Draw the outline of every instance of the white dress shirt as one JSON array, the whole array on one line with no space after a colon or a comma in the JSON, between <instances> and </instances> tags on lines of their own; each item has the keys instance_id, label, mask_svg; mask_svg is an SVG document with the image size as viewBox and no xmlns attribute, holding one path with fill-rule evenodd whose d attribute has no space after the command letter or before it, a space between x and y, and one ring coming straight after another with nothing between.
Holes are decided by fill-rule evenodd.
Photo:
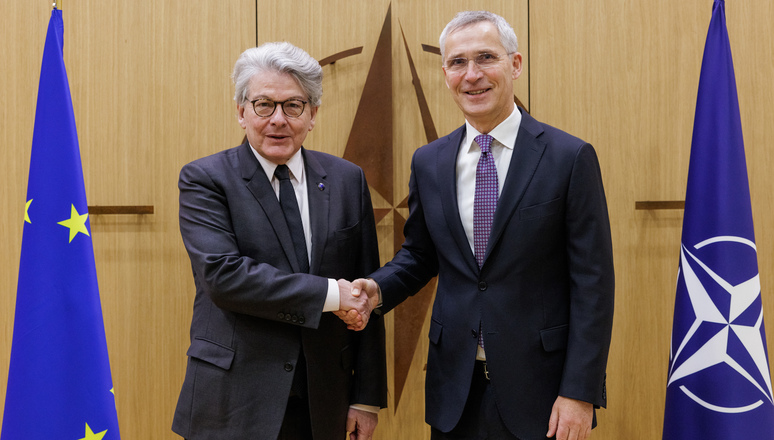
<instances>
[{"instance_id":1,"label":"white dress shirt","mask_svg":"<svg viewBox=\"0 0 774 440\"><path fill-rule=\"evenodd\" d=\"M303 226L307 248L307 253L310 260L312 253L312 236L307 187L305 175L305 166L301 149L286 162L289 169L291 182L294 188ZM333 279L328 279L328 289L325 303L322 312L337 311L340 306L340 293L337 281ZM258 160L272 185L279 201L279 180L273 175L277 165L261 156L251 145L252 152ZM351 408L378 414L380 407L358 404L351 404Z\"/></svg>"},{"instance_id":2,"label":"white dress shirt","mask_svg":"<svg viewBox=\"0 0 774 440\"><path fill-rule=\"evenodd\" d=\"M481 149L474 141L475 137L482 134L466 121L466 128L458 154L456 166L457 199L460 217L472 251L475 253L474 242L474 206L476 175L477 164L481 155ZM488 133L494 138L491 148L497 171L498 185L498 198L502 191L510 164L514 146L521 121L521 113L515 105L510 116ZM477 359L485 360L484 348L478 346Z\"/></svg>"},{"instance_id":3,"label":"white dress shirt","mask_svg":"<svg viewBox=\"0 0 774 440\"><path fill-rule=\"evenodd\" d=\"M286 163L289 169L290 175L290 179L294 189L302 221L307 249L307 256L311 261L312 249L312 235L308 195L305 173L305 166L300 148ZM338 285L336 280L332 279L328 279L328 287L326 299L322 312L335 311L339 309L340 294ZM278 200L280 184L278 179L273 175L277 165L262 156L251 146L253 153L258 160L271 183Z\"/></svg>"}]
</instances>

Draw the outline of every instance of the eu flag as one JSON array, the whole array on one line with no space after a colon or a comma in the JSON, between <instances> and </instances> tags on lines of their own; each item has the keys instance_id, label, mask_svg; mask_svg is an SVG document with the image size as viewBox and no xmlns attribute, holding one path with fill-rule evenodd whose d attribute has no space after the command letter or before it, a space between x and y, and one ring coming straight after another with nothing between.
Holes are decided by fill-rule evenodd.
<instances>
[{"instance_id":1,"label":"eu flag","mask_svg":"<svg viewBox=\"0 0 774 440\"><path fill-rule=\"evenodd\" d=\"M1 440L41 439L104 440L120 438L99 295L80 155L72 104L63 57L63 23L61 11L54 9L50 18L43 56L36 110L24 221L10 366L1 436Z\"/></svg>"},{"instance_id":2,"label":"eu flag","mask_svg":"<svg viewBox=\"0 0 774 440\"><path fill-rule=\"evenodd\" d=\"M663 436L665 440L699 440L774 439L774 409L766 343L755 240L740 115L723 0L715 0L701 68L689 167L672 333Z\"/></svg>"}]
</instances>

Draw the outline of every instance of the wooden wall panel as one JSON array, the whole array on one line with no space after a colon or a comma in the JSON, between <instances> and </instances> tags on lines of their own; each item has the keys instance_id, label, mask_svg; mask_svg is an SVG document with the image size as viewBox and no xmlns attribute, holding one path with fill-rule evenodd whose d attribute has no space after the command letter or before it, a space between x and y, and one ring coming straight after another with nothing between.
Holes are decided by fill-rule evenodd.
<instances>
[{"instance_id":1,"label":"wooden wall panel","mask_svg":"<svg viewBox=\"0 0 774 440\"><path fill-rule=\"evenodd\" d=\"M0 139L4 148L0 169L3 183L0 187L0 201L2 208L0 212L0 397L0 409L4 406L11 347L15 303L29 162L35 113L35 108L40 68L50 5L44 2L30 3L7 0L0 0L0 14L7 17L0 29L0 39L9 43L0 45L0 58L4 66L0 69ZM32 21L40 24L32 27Z\"/></svg>"},{"instance_id":2,"label":"wooden wall panel","mask_svg":"<svg viewBox=\"0 0 774 440\"><path fill-rule=\"evenodd\" d=\"M91 227L120 426L124 438L177 438L169 428L185 368L194 289L188 261L177 227L177 175L185 162L239 143L243 132L236 122L230 72L239 53L255 41L253 20L255 1L223 2L196 2L144 0L132 2L61 2L65 27L64 50L79 137L87 196L90 205L154 205L154 215L90 216ZM8 183L3 186L2 294L0 301L0 382L4 397L10 350L24 201L40 65L51 2L22 2L2 0L0 8L4 19L0 57L5 65L0 81L2 135L7 149L1 167Z\"/></svg>"},{"instance_id":3,"label":"wooden wall panel","mask_svg":"<svg viewBox=\"0 0 774 440\"><path fill-rule=\"evenodd\" d=\"M709 0L639 2L598 0L580 3L551 0L531 3L532 81L532 114L538 118L578 135L594 144L600 157L612 222L617 282L615 324L608 371L609 409L599 413L600 426L592 437L598 439L659 438L661 434L682 220L682 210L634 211L635 200L684 200L699 72L713 2ZM774 296L770 291L774 270L769 216L774 209L770 187L771 154L768 148L774 138L774 130L765 118L772 112L772 44L770 24L774 18L773 6L764 2L726 2L728 26L734 59L745 140L756 230L763 299L769 336L774 328Z\"/></svg>"},{"instance_id":4,"label":"wooden wall panel","mask_svg":"<svg viewBox=\"0 0 774 440\"><path fill-rule=\"evenodd\" d=\"M634 211L637 200L681 200L684 196L699 70L712 0L638 2L611 0L591 0L586 2L479 0L428 1L380 0L366 3L341 0L198 2L144 0L112 4L94 1L64 2L65 52L81 146L88 199L91 205L154 205L153 215L91 216L91 223L120 423L124 438L176 438L169 428L184 369L194 288L177 226L177 174L183 163L237 144L243 136L235 117L230 71L240 52L258 42L288 40L319 59L362 45L362 52L325 67L323 104L306 146L343 156L388 10L393 98L392 197L373 191L375 207L384 211L378 226L382 261L394 254L396 229L408 212L398 204L406 197L411 153L427 141L407 56L411 54L438 135L444 135L463 122L443 82L439 56L423 51L422 44L436 46L440 31L459 9L488 9L503 15L515 28L526 61L524 74L516 83L516 93L536 117L594 143L600 156L612 221L617 279L617 308L608 375L609 409L599 412L600 425L591 438L658 438L661 428L682 211ZM0 409L4 401L10 349L23 213L37 86L50 2L0 1L2 17L0 56L6 68L0 70L0 135L6 150L0 170L6 177L2 186L0 301ZM747 152L768 335L774 334L774 297L771 293L774 259L769 215L774 211L774 195L769 189L773 129L768 122L774 100L774 42L769 38L774 6L764 2L730 2L726 4ZM424 423L424 380L429 312L417 326L418 340L404 342L395 340L395 312L387 316L389 364L405 344L414 344L399 403L396 407L398 379L390 367L390 408L382 412L376 439L428 439L430 430Z\"/></svg>"},{"instance_id":5,"label":"wooden wall panel","mask_svg":"<svg viewBox=\"0 0 774 440\"><path fill-rule=\"evenodd\" d=\"M230 74L235 58L254 41L253 23L239 24L255 10L253 1L192 3L180 1L149 1L114 4L90 1L82 16L72 4L71 40L81 43L69 47L72 55L71 86L81 105L76 111L90 204L154 204L155 214L148 216L102 216L93 218L95 251L119 413L119 421L124 438L176 438L169 429L184 371L194 290L188 259L179 236L177 217L177 175L183 163L239 143L242 132L236 122ZM93 64L99 59L106 70Z\"/></svg>"}]
</instances>

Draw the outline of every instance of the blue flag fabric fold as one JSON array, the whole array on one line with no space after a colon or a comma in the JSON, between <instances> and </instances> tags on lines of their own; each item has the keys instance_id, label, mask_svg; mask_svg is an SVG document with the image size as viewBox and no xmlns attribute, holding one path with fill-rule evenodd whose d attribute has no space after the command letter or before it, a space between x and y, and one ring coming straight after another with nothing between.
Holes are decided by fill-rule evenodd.
<instances>
[{"instance_id":1,"label":"blue flag fabric fold","mask_svg":"<svg viewBox=\"0 0 774 440\"><path fill-rule=\"evenodd\" d=\"M774 439L774 408L766 342L754 231L740 114L731 51L725 20L724 0L715 0L702 62L693 132L677 282L663 432L663 440L726 440L759 438Z\"/></svg>"},{"instance_id":2,"label":"blue flag fabric fold","mask_svg":"<svg viewBox=\"0 0 774 440\"><path fill-rule=\"evenodd\" d=\"M61 11L54 9L50 18L43 56L34 128L23 232L10 367L1 435L1 440L42 439L120 439L118 423L97 281L95 263L75 120L63 56L63 23Z\"/></svg>"}]
</instances>

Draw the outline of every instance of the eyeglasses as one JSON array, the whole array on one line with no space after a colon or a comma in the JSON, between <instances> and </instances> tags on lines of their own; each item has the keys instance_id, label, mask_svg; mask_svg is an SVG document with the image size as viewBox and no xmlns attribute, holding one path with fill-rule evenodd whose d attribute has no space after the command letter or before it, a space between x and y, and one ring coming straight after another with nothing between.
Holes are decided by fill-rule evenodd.
<instances>
[{"instance_id":1,"label":"eyeglasses","mask_svg":"<svg viewBox=\"0 0 774 440\"><path fill-rule=\"evenodd\" d=\"M299 99L291 99L284 101L274 101L269 99L261 98L256 100L250 101L257 116L262 117L268 117L272 116L278 104L282 109L283 113L290 118L297 118L302 115L308 101L304 101Z\"/></svg>"},{"instance_id":2,"label":"eyeglasses","mask_svg":"<svg viewBox=\"0 0 774 440\"><path fill-rule=\"evenodd\" d=\"M496 55L484 52L479 54L474 58L471 59L463 57L452 58L446 61L445 66L446 69L454 73L460 73L466 70L470 61L473 61L476 66L480 69L488 69L496 66L502 57L509 55L510 54Z\"/></svg>"}]
</instances>

